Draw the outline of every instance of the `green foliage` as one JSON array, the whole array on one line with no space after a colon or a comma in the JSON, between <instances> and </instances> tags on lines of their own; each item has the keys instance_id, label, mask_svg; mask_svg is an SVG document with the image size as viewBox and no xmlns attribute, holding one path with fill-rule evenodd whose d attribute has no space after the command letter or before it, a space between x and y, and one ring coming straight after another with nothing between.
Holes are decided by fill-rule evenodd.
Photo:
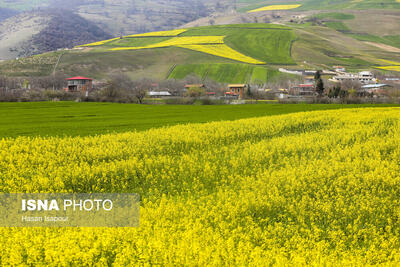
<instances>
[{"instance_id":1,"label":"green foliage","mask_svg":"<svg viewBox=\"0 0 400 267\"><path fill-rule=\"evenodd\" d=\"M291 113L304 111L379 106L384 107L393 105L341 105L331 104L327 105L319 104L297 104L293 105L287 104L232 105L210 106L202 106L198 105L192 106L157 105L149 106L145 105L127 104L59 102L40 102L36 103L0 103L0 124L0 138L23 136L84 136L116 132L139 131L171 125L190 123L202 123L211 121L232 120L247 118Z\"/></svg>"}]
</instances>

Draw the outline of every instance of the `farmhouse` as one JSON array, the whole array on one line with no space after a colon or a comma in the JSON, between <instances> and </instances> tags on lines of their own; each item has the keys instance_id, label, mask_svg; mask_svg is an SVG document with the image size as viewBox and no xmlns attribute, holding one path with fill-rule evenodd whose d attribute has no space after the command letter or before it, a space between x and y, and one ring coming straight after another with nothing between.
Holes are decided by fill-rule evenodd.
<instances>
[{"instance_id":1,"label":"farmhouse","mask_svg":"<svg viewBox=\"0 0 400 267\"><path fill-rule=\"evenodd\" d=\"M68 85L66 89L67 92L85 92L86 94L93 89L93 85L92 81L94 81L90 78L88 78L79 76L77 77L69 78L67 79L68 83Z\"/></svg>"},{"instance_id":2,"label":"farmhouse","mask_svg":"<svg viewBox=\"0 0 400 267\"><path fill-rule=\"evenodd\" d=\"M304 96L311 96L315 95L315 89L314 84L300 84L290 88L289 92L291 95Z\"/></svg>"},{"instance_id":3,"label":"farmhouse","mask_svg":"<svg viewBox=\"0 0 400 267\"><path fill-rule=\"evenodd\" d=\"M235 95L239 97L239 99L243 99L245 93L247 89L248 91L248 85L246 84L230 84L228 85L229 91L227 92L231 94L229 95Z\"/></svg>"},{"instance_id":4,"label":"farmhouse","mask_svg":"<svg viewBox=\"0 0 400 267\"><path fill-rule=\"evenodd\" d=\"M383 93L392 86L391 86L387 84L369 84L361 87L365 92L372 93L376 93L380 94Z\"/></svg>"},{"instance_id":5,"label":"farmhouse","mask_svg":"<svg viewBox=\"0 0 400 267\"><path fill-rule=\"evenodd\" d=\"M346 72L346 68L343 66L333 66L335 72L343 72L341 73Z\"/></svg>"},{"instance_id":6,"label":"farmhouse","mask_svg":"<svg viewBox=\"0 0 400 267\"><path fill-rule=\"evenodd\" d=\"M378 81L374 77L372 73L368 71L364 71L357 74L345 73L335 76L329 81L338 82L347 82L345 81L359 82L363 84L368 84L375 83Z\"/></svg>"}]
</instances>

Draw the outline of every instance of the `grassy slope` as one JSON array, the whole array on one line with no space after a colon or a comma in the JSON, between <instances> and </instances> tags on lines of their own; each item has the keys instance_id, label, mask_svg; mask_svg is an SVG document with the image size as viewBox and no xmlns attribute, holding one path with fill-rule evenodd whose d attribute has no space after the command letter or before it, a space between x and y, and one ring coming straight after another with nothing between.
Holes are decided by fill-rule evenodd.
<instances>
[{"instance_id":1,"label":"grassy slope","mask_svg":"<svg viewBox=\"0 0 400 267\"><path fill-rule=\"evenodd\" d=\"M238 82L242 83L255 80L259 82L266 82L278 73L273 70L263 70L264 76L258 68L256 78L251 77L254 67L232 60L203 53L174 47L154 49L145 49L134 51L109 52L110 47L127 46L142 46L163 41L169 38L141 37L139 38L127 38L119 40L85 51L68 51L62 57L57 70L62 71L70 75L84 75L99 79L106 78L110 70L127 72L133 78L147 77L157 79L165 79L172 69L178 65L177 71L170 78L184 78L183 74L195 74L213 79L220 82ZM226 43L241 53L267 62L271 64L293 64L290 54L291 43L295 37L291 29L282 25L260 24L244 24L240 25L232 25L192 28L180 36L204 36L208 35L227 36ZM49 75L60 53L52 54L52 53L17 62L6 62L0 65L0 71L7 73L13 71L15 76L36 75ZM193 68L193 64L206 64L206 65ZM230 64L218 65L220 63L236 63ZM211 67L212 63L216 65Z\"/></svg>"},{"instance_id":2,"label":"grassy slope","mask_svg":"<svg viewBox=\"0 0 400 267\"><path fill-rule=\"evenodd\" d=\"M356 39L350 34L344 34L336 30L325 27L295 26L298 39L294 44L292 52L293 59L297 62L307 62L306 64L300 63L300 65L311 66L315 67L319 66L328 67L334 65L345 65L349 70L369 69L376 65L382 64L381 59L393 59L400 60L400 54L375 48Z\"/></svg>"},{"instance_id":3,"label":"grassy slope","mask_svg":"<svg viewBox=\"0 0 400 267\"><path fill-rule=\"evenodd\" d=\"M354 14L335 12L325 13L321 13L313 16L319 19L325 19L325 26L344 33L357 40L379 43L396 47L400 47L400 35L395 35L391 28L396 28L396 24L398 24L398 14L389 12L380 11L379 14L373 14L377 12L365 14L366 10L362 13L356 12ZM376 28L380 29L376 32L371 32L371 30ZM371 25L370 21L376 22ZM370 25L365 28L365 24ZM375 23L378 27L373 27ZM364 20L369 17L369 20ZM395 32L398 34L398 31Z\"/></svg>"},{"instance_id":4,"label":"grassy slope","mask_svg":"<svg viewBox=\"0 0 400 267\"><path fill-rule=\"evenodd\" d=\"M353 105L295 104L291 105L283 104L235 105L209 106L187 106L153 105L115 104L107 103L42 102L38 103L0 103L0 138L23 136L81 136L101 134L112 132L123 132L136 130L140 131L164 126L191 123L202 123L211 121L232 120L255 117L283 114L306 111L345 108L379 106L383 107L388 105Z\"/></svg>"},{"instance_id":5,"label":"grassy slope","mask_svg":"<svg viewBox=\"0 0 400 267\"><path fill-rule=\"evenodd\" d=\"M224 35L227 44L245 54L272 64L290 65L296 62L302 67L328 68L333 65L345 65L350 69L369 69L383 63L378 59L390 59L400 61L400 55L364 43L356 39L356 34L343 33L327 27L313 27L305 25L292 25L293 31L287 30L287 26L264 24L241 24L191 28L180 36ZM157 38L150 37L148 38L132 38L121 40L87 51L67 51L61 59L57 70L62 71L70 75L81 75L90 76L98 80L107 78L110 71L115 72L122 71L134 78L146 77L156 79L165 79L171 74L170 78L181 78L188 74L195 74L222 82L243 82L253 81L260 83L266 82L276 72L263 68L252 68L247 65L232 60L203 53L174 47L133 51L108 52L109 46L124 46L128 45L139 46L165 40ZM11 61L0 63L0 71L7 75L14 76L47 75L51 74L61 52L56 52L17 61ZM367 16L361 11L357 11L356 19L350 19L350 15L337 12L325 15L345 26L349 25L351 30L358 25L364 25L359 20ZM398 41L399 39L390 23L397 16L395 12L389 16L380 16L380 10L373 19L381 18L384 23L382 27L388 35L382 38ZM296 35L296 40L289 51L291 42ZM353 15L354 11L346 11ZM278 67L271 66L271 70Z\"/></svg>"},{"instance_id":6,"label":"grassy slope","mask_svg":"<svg viewBox=\"0 0 400 267\"><path fill-rule=\"evenodd\" d=\"M184 65L180 65L175 67L169 76L169 78L178 79L182 79L190 74L194 74L199 77L203 79L207 79L207 78L221 82L228 83L240 83L244 82L249 83L255 83L262 84L266 82L271 80L280 75L280 73L276 70L265 67L248 65L244 64L188 64Z\"/></svg>"},{"instance_id":7,"label":"grassy slope","mask_svg":"<svg viewBox=\"0 0 400 267\"><path fill-rule=\"evenodd\" d=\"M278 1L254 0L239 0L239 11L244 12L265 6L269 5L284 4L293 4L300 3L303 5L295 10L324 10L347 9L400 9L400 3L396 2L396 0L382 0L378 1L374 0L355 0L357 1L349 0L315 0L293 1L288 0Z\"/></svg>"}]
</instances>

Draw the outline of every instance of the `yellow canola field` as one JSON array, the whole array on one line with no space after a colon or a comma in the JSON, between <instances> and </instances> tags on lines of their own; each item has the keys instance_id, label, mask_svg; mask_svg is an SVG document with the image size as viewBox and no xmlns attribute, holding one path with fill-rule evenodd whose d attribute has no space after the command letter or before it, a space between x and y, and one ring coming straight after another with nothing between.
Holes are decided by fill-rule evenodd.
<instances>
[{"instance_id":1,"label":"yellow canola field","mask_svg":"<svg viewBox=\"0 0 400 267\"><path fill-rule=\"evenodd\" d=\"M296 4L294 5L271 5L267 6L252 10L248 11L248 13L258 12L265 11L282 10L288 10L297 8L301 6L301 4Z\"/></svg>"},{"instance_id":2,"label":"yellow canola field","mask_svg":"<svg viewBox=\"0 0 400 267\"><path fill-rule=\"evenodd\" d=\"M101 41L88 44L77 46L78 47L83 47L96 46L100 46L113 41L120 39L119 36L118 38L108 39L110 40L105 40Z\"/></svg>"},{"instance_id":3,"label":"yellow canola field","mask_svg":"<svg viewBox=\"0 0 400 267\"><path fill-rule=\"evenodd\" d=\"M178 36L178 35L187 31L187 29L178 29L174 30L166 31L152 32L140 34L137 34L125 36L126 37L163 37L174 36Z\"/></svg>"},{"instance_id":4,"label":"yellow canola field","mask_svg":"<svg viewBox=\"0 0 400 267\"><path fill-rule=\"evenodd\" d=\"M390 60L380 59L380 61L384 62L391 65L399 65L400 67L400 62L392 61Z\"/></svg>"},{"instance_id":5,"label":"yellow canola field","mask_svg":"<svg viewBox=\"0 0 400 267\"><path fill-rule=\"evenodd\" d=\"M357 109L307 112L226 122L182 125L136 133L113 134L89 137L57 137L0 139L0 192L134 192L141 194L140 228L0 228L0 261L3 266L232 266L362 266L378 265L400 266L400 108L361 108Z\"/></svg>"},{"instance_id":6,"label":"yellow canola field","mask_svg":"<svg viewBox=\"0 0 400 267\"><path fill-rule=\"evenodd\" d=\"M393 71L399 71L400 73L400 65L396 66L390 66L378 67L376 68L386 70Z\"/></svg>"},{"instance_id":7,"label":"yellow canola field","mask_svg":"<svg viewBox=\"0 0 400 267\"><path fill-rule=\"evenodd\" d=\"M209 54L234 60L246 63L253 64L266 64L266 63L240 53L237 51L224 44L217 44L213 45L179 45L178 47L186 48L189 49Z\"/></svg>"},{"instance_id":8,"label":"yellow canola field","mask_svg":"<svg viewBox=\"0 0 400 267\"><path fill-rule=\"evenodd\" d=\"M174 46L186 45L197 44L223 44L224 42L224 37L226 36L192 36L190 37L177 37L158 43L145 46L141 47L119 47L110 49L110 51L131 50L145 49L154 48L158 48Z\"/></svg>"}]
</instances>

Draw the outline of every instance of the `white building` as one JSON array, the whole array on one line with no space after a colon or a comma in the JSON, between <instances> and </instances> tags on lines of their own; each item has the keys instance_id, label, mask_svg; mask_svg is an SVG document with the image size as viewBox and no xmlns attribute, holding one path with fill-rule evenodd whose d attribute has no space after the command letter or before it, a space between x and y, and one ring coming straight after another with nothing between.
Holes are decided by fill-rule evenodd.
<instances>
[{"instance_id":1,"label":"white building","mask_svg":"<svg viewBox=\"0 0 400 267\"><path fill-rule=\"evenodd\" d=\"M151 97L168 97L173 95L170 92L166 91L162 91L158 92L154 91L151 91L147 94Z\"/></svg>"},{"instance_id":2,"label":"white building","mask_svg":"<svg viewBox=\"0 0 400 267\"><path fill-rule=\"evenodd\" d=\"M378 81L374 77L372 73L368 71L363 71L357 74L345 73L334 76L330 81L337 82L343 82L348 81L359 82L363 84L368 84L375 83Z\"/></svg>"}]
</instances>

